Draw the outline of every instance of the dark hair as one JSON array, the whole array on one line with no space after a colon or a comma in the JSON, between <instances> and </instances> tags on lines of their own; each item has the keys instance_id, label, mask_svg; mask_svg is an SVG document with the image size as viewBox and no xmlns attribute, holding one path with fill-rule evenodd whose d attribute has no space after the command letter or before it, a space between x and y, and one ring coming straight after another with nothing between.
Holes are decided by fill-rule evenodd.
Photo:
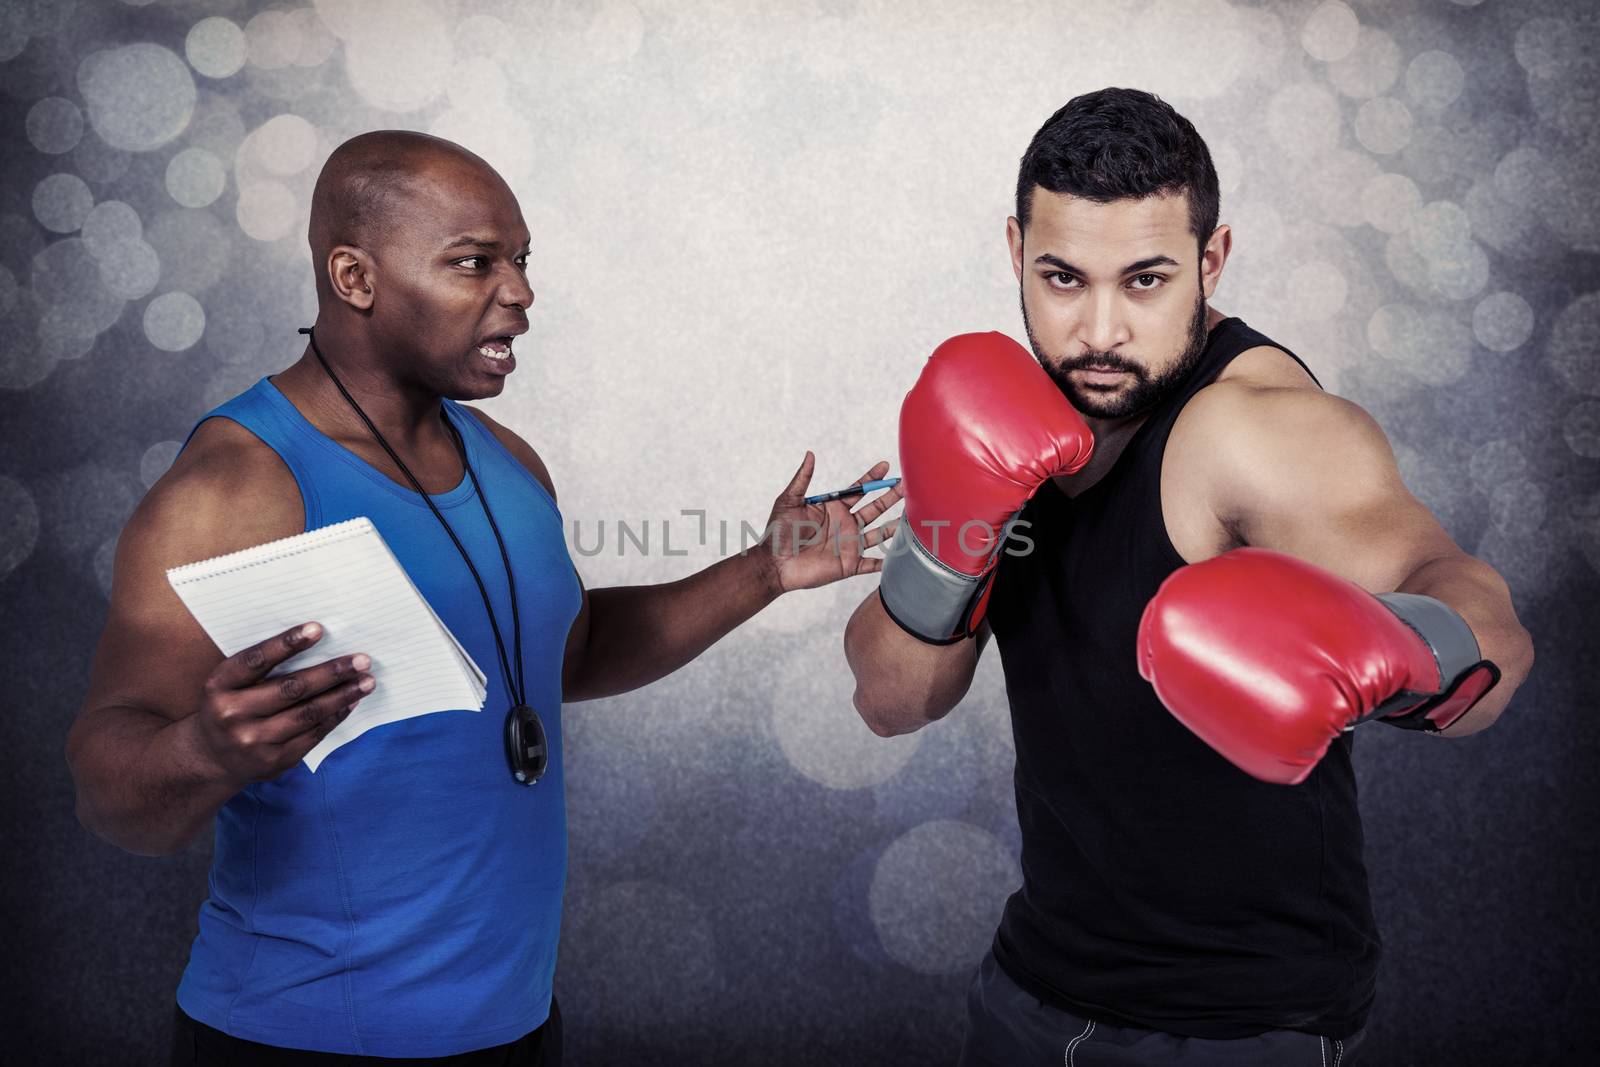
<instances>
[{"instance_id":1,"label":"dark hair","mask_svg":"<svg viewBox=\"0 0 1600 1067\"><path fill-rule=\"evenodd\" d=\"M1202 246L1217 226L1220 203L1218 182L1209 151L1192 124L1159 97L1142 90L1107 88L1077 96L1060 109L1037 131L1021 160L1016 193L1016 216L1024 230L1028 225L1033 188L1038 187L1102 203L1186 192L1188 198L1190 227Z\"/></svg>"}]
</instances>

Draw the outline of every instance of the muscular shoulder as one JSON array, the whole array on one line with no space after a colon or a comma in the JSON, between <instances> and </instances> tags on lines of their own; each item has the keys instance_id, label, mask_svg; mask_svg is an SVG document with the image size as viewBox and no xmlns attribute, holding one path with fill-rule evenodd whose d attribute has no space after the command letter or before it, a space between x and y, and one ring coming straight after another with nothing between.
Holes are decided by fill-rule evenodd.
<instances>
[{"instance_id":1,"label":"muscular shoulder","mask_svg":"<svg viewBox=\"0 0 1600 1067\"><path fill-rule=\"evenodd\" d=\"M544 463L535 450L521 437L492 418L486 413L476 408L462 405L469 411L485 426L516 459L524 465L551 495L552 500L556 500L556 492L550 475Z\"/></svg>"},{"instance_id":2,"label":"muscular shoulder","mask_svg":"<svg viewBox=\"0 0 1600 1067\"><path fill-rule=\"evenodd\" d=\"M219 652L166 582L167 569L299 533L304 527L304 505L293 476L274 451L237 423L218 417L203 423L170 469L155 484L132 514L116 543L109 613L94 661L86 707L117 703L146 708L174 718L185 714L207 672L215 665Z\"/></svg>"},{"instance_id":3,"label":"muscular shoulder","mask_svg":"<svg viewBox=\"0 0 1600 1067\"><path fill-rule=\"evenodd\" d=\"M1237 533L1249 517L1293 512L1324 513L1359 507L1376 495L1388 495L1400 487L1392 450L1376 421L1357 404L1316 388L1298 367L1299 380L1276 369L1222 378L1196 394L1180 416L1169 443L1169 454L1187 483L1203 496L1212 514Z\"/></svg>"},{"instance_id":4,"label":"muscular shoulder","mask_svg":"<svg viewBox=\"0 0 1600 1067\"><path fill-rule=\"evenodd\" d=\"M303 500L292 474L277 453L244 427L227 418L217 417L203 422L171 468L156 483L135 512L122 536L130 549L140 549L173 565L223 553L302 532L305 520Z\"/></svg>"}]
</instances>

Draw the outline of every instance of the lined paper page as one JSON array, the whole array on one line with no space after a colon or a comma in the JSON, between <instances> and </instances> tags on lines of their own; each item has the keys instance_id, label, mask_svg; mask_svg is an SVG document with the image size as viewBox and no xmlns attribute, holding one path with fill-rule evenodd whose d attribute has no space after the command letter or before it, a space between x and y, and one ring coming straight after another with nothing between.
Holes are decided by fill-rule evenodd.
<instances>
[{"instance_id":1,"label":"lined paper page","mask_svg":"<svg viewBox=\"0 0 1600 1067\"><path fill-rule=\"evenodd\" d=\"M371 655L375 689L304 758L313 773L329 753L377 726L433 712L456 709L481 710L486 693L483 673L431 609L368 518L362 517L167 571L169 583L223 653L229 656L289 628L315 619L326 631L318 643L290 658L271 673L278 675L358 651Z\"/></svg>"}]
</instances>

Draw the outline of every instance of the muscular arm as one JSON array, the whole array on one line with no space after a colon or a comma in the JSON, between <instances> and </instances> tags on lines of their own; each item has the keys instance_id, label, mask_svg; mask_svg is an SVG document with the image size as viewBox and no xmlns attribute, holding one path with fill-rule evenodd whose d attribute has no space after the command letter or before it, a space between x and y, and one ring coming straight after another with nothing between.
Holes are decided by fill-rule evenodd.
<instances>
[{"instance_id":1,"label":"muscular arm","mask_svg":"<svg viewBox=\"0 0 1600 1067\"><path fill-rule=\"evenodd\" d=\"M1499 684L1443 734L1455 737L1480 731L1495 722L1532 666L1532 641L1517 619L1506 583L1490 566L1460 550L1431 513L1405 488L1387 440L1375 421L1356 404L1307 388L1260 388L1245 383L1223 382L1204 390L1186 409L1175 432L1187 454L1212 456L1205 494L1218 521L1243 544L1286 552L1355 582L1372 593L1403 592L1432 596L1457 611L1472 629L1483 657L1496 662L1503 674Z\"/></svg>"},{"instance_id":2,"label":"muscular arm","mask_svg":"<svg viewBox=\"0 0 1600 1067\"><path fill-rule=\"evenodd\" d=\"M643 687L678 670L773 601L780 592L766 550L758 547L743 555L722 560L682 580L665 584L584 589L582 606L568 636L563 667L563 696L566 701L581 701L619 694ZM543 462L525 440L474 408L474 413L556 498L553 483Z\"/></svg>"},{"instance_id":3,"label":"muscular arm","mask_svg":"<svg viewBox=\"0 0 1600 1067\"><path fill-rule=\"evenodd\" d=\"M194 716L207 678L223 656L166 582L165 569L299 532L304 524L299 495L287 468L241 427L221 418L205 422L175 465L142 502L118 538L108 619L93 658L89 690L68 736L66 753L76 788L79 821L102 838L132 852L155 855L179 851L206 829L217 810L245 784L222 773L200 744Z\"/></svg>"},{"instance_id":4,"label":"muscular arm","mask_svg":"<svg viewBox=\"0 0 1600 1067\"><path fill-rule=\"evenodd\" d=\"M909 733L947 715L968 692L981 652L991 636L987 622L983 622L975 638L941 646L924 643L909 635L888 616L876 591L868 595L852 615L845 633L845 654L857 684L852 702L873 733L886 737Z\"/></svg>"}]
</instances>

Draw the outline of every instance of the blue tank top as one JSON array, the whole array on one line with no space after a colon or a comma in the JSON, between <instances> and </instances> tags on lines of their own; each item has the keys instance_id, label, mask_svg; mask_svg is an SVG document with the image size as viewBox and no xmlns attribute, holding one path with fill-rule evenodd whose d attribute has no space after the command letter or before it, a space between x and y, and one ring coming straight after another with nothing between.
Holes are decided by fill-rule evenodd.
<instances>
[{"instance_id":1,"label":"blue tank top","mask_svg":"<svg viewBox=\"0 0 1600 1067\"><path fill-rule=\"evenodd\" d=\"M484 709L433 713L377 727L330 754L313 775L304 764L240 792L217 813L209 895L177 997L189 1016L234 1036L283 1047L390 1057L446 1056L512 1041L545 1022L550 1001L566 869L561 670L566 638L580 605L580 587L563 539L561 517L549 493L469 411L444 400L505 540L517 583L528 697L549 732L549 767L541 782L527 788L512 781L502 743L503 720L510 701L479 590L459 554L424 501L318 430L266 379L201 418L226 417L247 428L280 456L300 486L307 530L366 515L431 606L488 677ZM474 488L466 477L452 490L432 497L472 558L490 594L509 655L511 608L504 565Z\"/></svg>"}]
</instances>

